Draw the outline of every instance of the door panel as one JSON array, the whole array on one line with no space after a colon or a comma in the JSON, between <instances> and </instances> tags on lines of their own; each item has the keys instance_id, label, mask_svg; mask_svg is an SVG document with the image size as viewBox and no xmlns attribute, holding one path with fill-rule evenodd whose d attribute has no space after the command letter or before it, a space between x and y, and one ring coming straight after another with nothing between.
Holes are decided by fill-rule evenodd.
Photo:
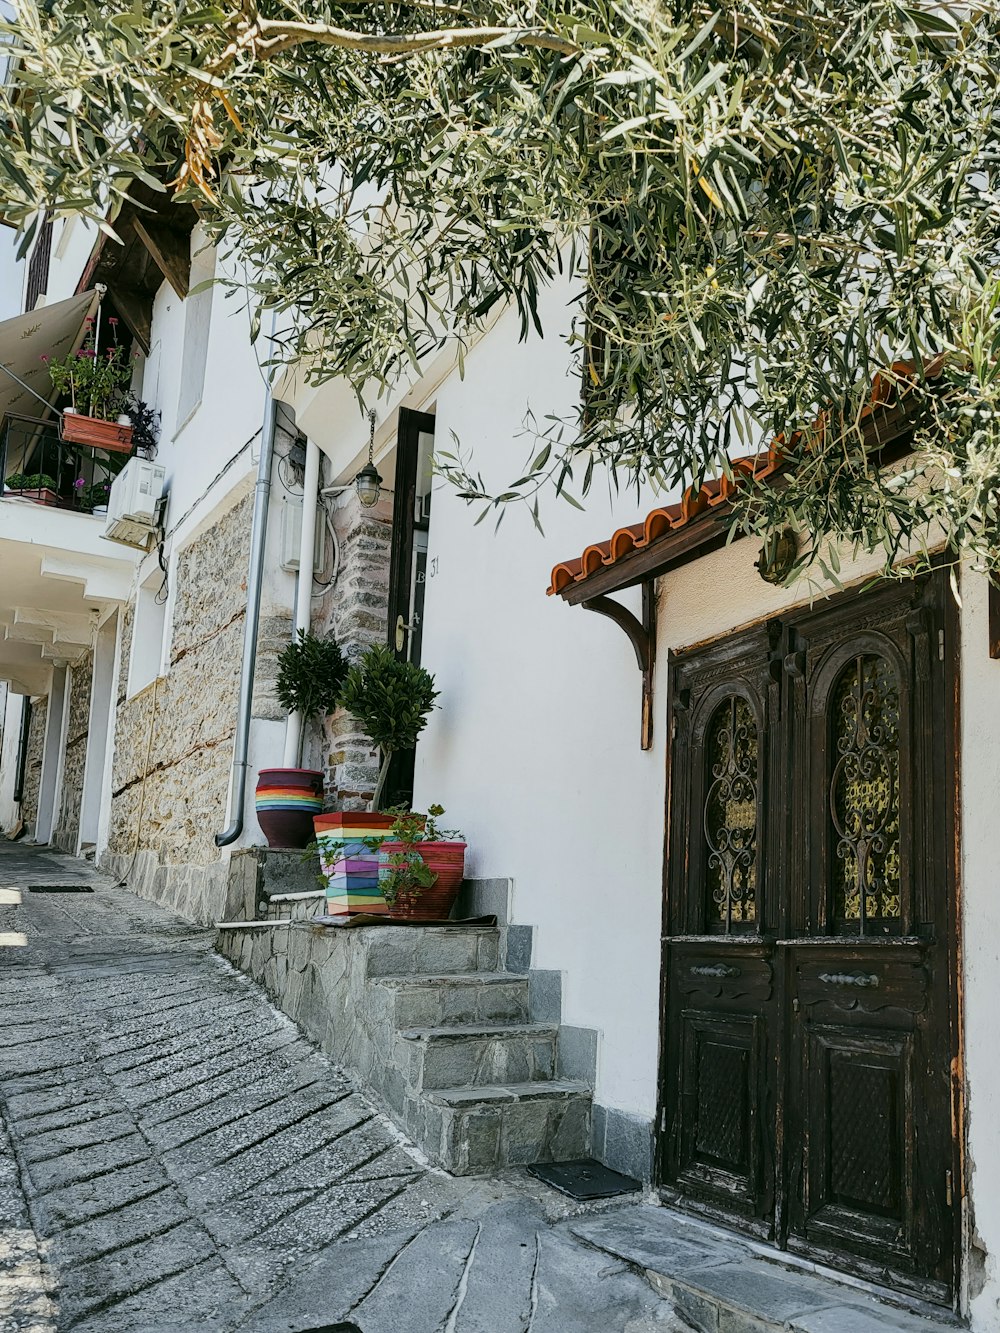
<instances>
[{"instance_id":1,"label":"door panel","mask_svg":"<svg viewBox=\"0 0 1000 1333\"><path fill-rule=\"evenodd\" d=\"M952 1283L955 1234L951 1085L954 955L948 838L949 663L945 654L946 582L939 574L839 599L671 659L672 740L669 784L660 1179L669 1195L822 1261L938 1299L947 1299Z\"/></svg>"}]
</instances>

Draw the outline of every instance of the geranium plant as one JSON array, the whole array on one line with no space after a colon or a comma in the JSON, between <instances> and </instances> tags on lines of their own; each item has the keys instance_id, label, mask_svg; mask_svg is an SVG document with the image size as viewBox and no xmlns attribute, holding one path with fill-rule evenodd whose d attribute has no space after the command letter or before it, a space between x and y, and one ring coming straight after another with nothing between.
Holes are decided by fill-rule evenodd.
<instances>
[{"instance_id":1,"label":"geranium plant","mask_svg":"<svg viewBox=\"0 0 1000 1333\"><path fill-rule=\"evenodd\" d=\"M364 840L370 849L380 854L379 888L389 907L413 905L424 891L434 886L440 876L426 864L419 849L421 843L462 842L463 834L458 830L440 828L438 821L445 809L439 805L430 805L425 815L399 806L389 812L396 816L384 838ZM382 842L400 844L400 851L386 851Z\"/></svg>"},{"instance_id":2,"label":"geranium plant","mask_svg":"<svg viewBox=\"0 0 1000 1333\"><path fill-rule=\"evenodd\" d=\"M113 420L125 406L128 388L132 377L132 365L125 348L117 339L117 321L113 319L108 321L113 331L113 344L103 349L99 348L93 321L89 320L83 347L61 359L41 358L46 365L53 385L60 393L69 395L73 410L98 419Z\"/></svg>"}]
</instances>

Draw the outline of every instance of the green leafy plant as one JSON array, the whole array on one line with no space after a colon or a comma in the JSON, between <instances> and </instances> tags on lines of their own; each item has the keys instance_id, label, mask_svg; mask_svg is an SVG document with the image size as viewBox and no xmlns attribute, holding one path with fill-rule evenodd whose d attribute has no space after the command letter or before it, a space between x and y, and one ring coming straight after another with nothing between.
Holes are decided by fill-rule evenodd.
<instances>
[{"instance_id":1,"label":"green leafy plant","mask_svg":"<svg viewBox=\"0 0 1000 1333\"><path fill-rule=\"evenodd\" d=\"M439 805L431 805L426 814L411 811L402 806L391 811L396 817L384 839L402 844L400 851L385 851L382 839L365 839L366 845L380 856L379 888L389 906L413 904L426 889L433 887L439 876L427 866L419 850L420 843L444 841L463 841L463 835L459 830L441 829L437 821L445 810Z\"/></svg>"},{"instance_id":2,"label":"green leafy plant","mask_svg":"<svg viewBox=\"0 0 1000 1333\"><path fill-rule=\"evenodd\" d=\"M397 659L386 645L374 645L347 674L340 701L355 717L381 753L382 761L373 800L373 808L378 811L393 753L414 748L438 696L433 676L422 667Z\"/></svg>"},{"instance_id":3,"label":"green leafy plant","mask_svg":"<svg viewBox=\"0 0 1000 1333\"><path fill-rule=\"evenodd\" d=\"M17 473L7 477L4 484L7 490L29 490L54 489L56 484L54 479L48 474L25 474Z\"/></svg>"},{"instance_id":4,"label":"green leafy plant","mask_svg":"<svg viewBox=\"0 0 1000 1333\"><path fill-rule=\"evenodd\" d=\"M347 669L340 647L333 638L323 638L300 628L298 635L279 654L275 693L280 703L289 713L298 712L306 720L330 714L338 707Z\"/></svg>"},{"instance_id":5,"label":"green leafy plant","mask_svg":"<svg viewBox=\"0 0 1000 1333\"><path fill-rule=\"evenodd\" d=\"M82 348L61 359L41 358L46 365L53 386L61 393L69 395L74 410L96 418L114 420L126 405L128 388L134 371L125 348L117 339L117 319L112 324L114 339L111 346L98 348L94 322L91 318Z\"/></svg>"}]
</instances>

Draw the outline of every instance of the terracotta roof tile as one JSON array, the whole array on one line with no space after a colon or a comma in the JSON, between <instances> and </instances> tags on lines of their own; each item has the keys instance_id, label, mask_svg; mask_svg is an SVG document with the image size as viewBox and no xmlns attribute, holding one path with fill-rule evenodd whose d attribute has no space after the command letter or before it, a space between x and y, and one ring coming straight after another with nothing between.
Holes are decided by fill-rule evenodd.
<instances>
[{"instance_id":1,"label":"terracotta roof tile","mask_svg":"<svg viewBox=\"0 0 1000 1333\"><path fill-rule=\"evenodd\" d=\"M751 476L756 482L770 481L783 467L789 452L801 444L802 432L796 430L787 440L783 433L775 437L765 451L731 460L731 475L708 481L696 492L689 486L679 502L652 509L643 522L618 529L607 542L600 542L587 547L580 558L561 562L553 568L547 595L558 595L573 583L579 583L602 568L614 564L633 551L645 548L690 523L711 517L713 512L721 509L730 501L742 478ZM861 413L862 420L870 417L875 410L893 405L896 399L899 380L913 380L916 370L911 362L894 362L889 373L878 373L873 380L868 402ZM941 355L926 363L925 378L935 378L940 374L945 358ZM811 436L823 438L829 416L824 411L813 424Z\"/></svg>"}]
</instances>

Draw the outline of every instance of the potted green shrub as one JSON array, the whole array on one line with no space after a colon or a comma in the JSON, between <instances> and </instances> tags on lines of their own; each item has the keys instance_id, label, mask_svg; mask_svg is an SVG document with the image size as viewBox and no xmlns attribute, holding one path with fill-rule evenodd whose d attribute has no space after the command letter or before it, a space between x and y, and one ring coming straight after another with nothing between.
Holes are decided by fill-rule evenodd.
<instances>
[{"instance_id":1,"label":"potted green shrub","mask_svg":"<svg viewBox=\"0 0 1000 1333\"><path fill-rule=\"evenodd\" d=\"M278 674L275 692L280 703L287 711L301 714L303 722L333 712L338 705L347 667L336 641L300 630L297 638L288 644L278 657ZM321 812L323 803L323 772L296 767L260 769L255 797L258 822L272 848L304 848L312 838L314 816ZM301 758L301 738L297 758Z\"/></svg>"},{"instance_id":2,"label":"potted green shrub","mask_svg":"<svg viewBox=\"0 0 1000 1333\"><path fill-rule=\"evenodd\" d=\"M396 752L414 748L439 692L434 687L434 678L423 667L397 658L386 645L375 645L347 674L341 698L342 704L360 723L380 752L382 760L372 804L373 811L379 810L391 759Z\"/></svg>"},{"instance_id":3,"label":"potted green shrub","mask_svg":"<svg viewBox=\"0 0 1000 1333\"><path fill-rule=\"evenodd\" d=\"M439 805L431 805L426 814L407 811L399 812L385 837L376 846L379 863L379 886L390 916L412 920L435 921L449 918L463 880L466 843L458 830L442 829L437 822L445 810Z\"/></svg>"},{"instance_id":4,"label":"potted green shrub","mask_svg":"<svg viewBox=\"0 0 1000 1333\"><path fill-rule=\"evenodd\" d=\"M42 473L32 474L17 473L10 476L5 480L3 488L5 494L13 494L51 506L58 506L59 498L55 490L56 482L50 475Z\"/></svg>"},{"instance_id":5,"label":"potted green shrub","mask_svg":"<svg viewBox=\"0 0 1000 1333\"><path fill-rule=\"evenodd\" d=\"M354 716L381 752L380 772L369 812L340 811L315 816L314 824L327 896L327 913L332 916L348 916L358 913L386 914L390 909L381 889L377 848L396 822L396 812L381 813L381 801L392 756L399 751L413 748L437 697L432 676L420 666L398 660L386 646L375 646L347 673L340 702Z\"/></svg>"}]
</instances>

